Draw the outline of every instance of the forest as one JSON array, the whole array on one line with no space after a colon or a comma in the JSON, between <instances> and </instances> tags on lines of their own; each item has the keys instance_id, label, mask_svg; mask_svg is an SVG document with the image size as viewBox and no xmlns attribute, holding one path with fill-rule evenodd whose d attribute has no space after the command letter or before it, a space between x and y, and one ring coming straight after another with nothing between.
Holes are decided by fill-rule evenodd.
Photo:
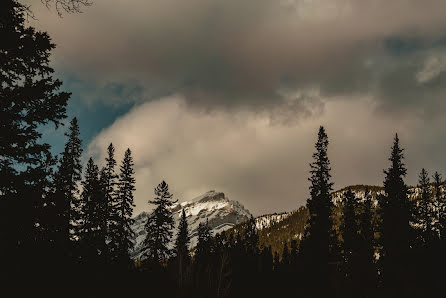
<instances>
[{"instance_id":1,"label":"forest","mask_svg":"<svg viewBox=\"0 0 446 298\"><path fill-rule=\"evenodd\" d=\"M175 227L171 208L176 202L165 180L154 186L153 198L146 198L152 211L145 225L144 258L135 260L130 257L134 236L131 228L134 204L135 174L132 152L129 148L122 157L116 157L113 144L109 145L102 168L90 157L86 165L82 164L83 149L78 120L74 117L67 128L63 127L70 93L60 91L62 85L50 65L50 55L55 46L47 34L27 25L27 7L14 0L2 0L0 8L0 271L3 288L11 287L19 294L27 289L39 293L64 296L75 294L97 297L141 295L151 297L430 297L442 291L446 261L446 194L442 177L436 171L432 176L423 168L414 195L404 181L407 171L404 161L404 150L397 134L390 147L388 168L383 172L383 188L366 189L364 199L356 196L355 189L346 188L339 202L334 202L330 162L328 156L329 141L325 128L320 126L308 174L311 185L306 206L296 206L296 211L280 225L260 231L256 227L254 218L227 231L213 236L207 224L200 224L197 247L190 247L190 233L184 210L179 225ZM66 130L64 151L53 157L50 145L43 143L41 130L43 126ZM303 230L303 235L295 240L289 236ZM295 230L285 230L294 224Z\"/></svg>"}]
</instances>

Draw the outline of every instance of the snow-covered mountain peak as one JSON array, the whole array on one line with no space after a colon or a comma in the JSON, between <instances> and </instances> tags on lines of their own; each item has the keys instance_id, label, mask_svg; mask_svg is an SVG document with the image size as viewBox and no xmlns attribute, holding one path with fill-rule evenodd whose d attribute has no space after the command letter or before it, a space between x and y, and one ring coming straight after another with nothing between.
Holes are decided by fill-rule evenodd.
<instances>
[{"instance_id":1,"label":"snow-covered mountain peak","mask_svg":"<svg viewBox=\"0 0 446 298\"><path fill-rule=\"evenodd\" d=\"M177 228L182 211L184 209L188 223L191 237L191 247L195 246L197 242L197 235L198 225L207 221L211 229L213 235L221 232L249 219L251 214L243 205L236 201L229 200L223 192L210 191L189 201L175 204L171 209L175 220L175 226ZM142 212L134 218L135 223L132 227L136 235L134 251L132 255L136 258L140 257L142 252L142 243L146 234L144 226L150 213ZM172 238L172 246L174 240ZM176 235L176 230L173 234Z\"/></svg>"}]
</instances>

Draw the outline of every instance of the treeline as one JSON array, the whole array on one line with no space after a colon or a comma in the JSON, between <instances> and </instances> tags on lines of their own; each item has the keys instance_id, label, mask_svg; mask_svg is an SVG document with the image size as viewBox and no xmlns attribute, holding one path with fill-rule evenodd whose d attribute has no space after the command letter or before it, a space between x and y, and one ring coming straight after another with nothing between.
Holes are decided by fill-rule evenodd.
<instances>
[{"instance_id":1,"label":"treeline","mask_svg":"<svg viewBox=\"0 0 446 298\"><path fill-rule=\"evenodd\" d=\"M157 297L269 297L281 296L324 297L390 297L433 296L434 292L442 289L443 271L446 264L446 202L441 175L435 173L432 185L426 171L422 170L415 200L411 200L404 179L407 171L403 161L403 152L397 136L391 149L390 166L385 172L383 193L379 195L376 207L368 191L364 199L359 199L348 189L340 206L335 206L332 199L331 169L327 153L328 138L324 128L320 127L310 170L310 196L303 212L307 218L303 235L288 239L280 235L276 238L283 246L280 254L272 245L261 245L259 232L253 218L230 232L212 235L207 223L200 224L196 248L191 247L187 218L183 211L179 226L175 228L171 207L175 202L164 180L155 189L155 198L148 202L154 207L145 226L147 234L144 244L143 257L139 260L130 260L133 235L131 228L135 179L131 151L127 150L119 166L115 160L113 144L108 147L104 167L100 169L90 158L83 172L81 163L82 147L76 117L71 121L64 150L58 157L52 157L49 144L41 143L42 129L52 122L58 128L66 117L66 107L70 94L59 90L63 83L53 76L54 71L49 65L50 52L54 47L48 35L25 25L26 7L13 0L3 0L0 6L0 271L5 292L7 286L18 283L39 293L67 296L77 291L84 296L143 295ZM281 233L272 229L269 233Z\"/></svg>"}]
</instances>

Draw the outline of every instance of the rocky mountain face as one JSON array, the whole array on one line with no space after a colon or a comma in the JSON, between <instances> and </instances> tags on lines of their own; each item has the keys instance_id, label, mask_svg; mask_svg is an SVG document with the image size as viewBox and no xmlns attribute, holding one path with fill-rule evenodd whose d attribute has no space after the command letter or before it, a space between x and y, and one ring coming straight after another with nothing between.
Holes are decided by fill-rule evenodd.
<instances>
[{"instance_id":1,"label":"rocky mountain face","mask_svg":"<svg viewBox=\"0 0 446 298\"><path fill-rule=\"evenodd\" d=\"M229 229L232 227L249 219L251 214L243 205L236 201L229 200L222 192L210 191L190 201L174 205L172 209L175 222L175 227L177 227L180 219L182 210L184 209L188 223L191 237L190 247L194 247L197 242L197 231L199 223L205 223L207 219L213 235ZM142 212L134 218L135 222L132 227L136 235L134 251L132 253L132 258L140 258L142 253L142 244L146 234L144 226L150 213ZM176 238L176 229L172 241ZM174 241L170 244L173 248Z\"/></svg>"}]
</instances>

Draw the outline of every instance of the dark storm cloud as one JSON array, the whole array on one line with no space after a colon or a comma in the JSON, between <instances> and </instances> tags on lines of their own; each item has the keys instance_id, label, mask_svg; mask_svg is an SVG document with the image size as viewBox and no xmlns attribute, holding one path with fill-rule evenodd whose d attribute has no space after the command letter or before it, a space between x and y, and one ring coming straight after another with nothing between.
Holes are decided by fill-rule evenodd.
<instances>
[{"instance_id":1,"label":"dark storm cloud","mask_svg":"<svg viewBox=\"0 0 446 298\"><path fill-rule=\"evenodd\" d=\"M433 0L423 1L355 1L347 0L329 1L220 0L214 1L202 0L180 1L175 0L127 1L114 1L97 0L83 15L68 15L63 20L39 7L36 14L41 25L49 30L59 46L55 61L60 67L83 76L94 76L104 81L123 82L130 80L137 81L146 91L142 99L153 98L173 91L183 93L189 103L201 106L234 106L247 105L265 107L282 103L283 98L276 91L282 88L304 88L318 84L323 94L332 95L372 92L376 84L385 84L373 75L379 75L381 65L368 66L369 61L375 57L390 55L388 48L404 50L407 45L399 42L397 37L402 36L402 40L415 40L423 43L438 39L446 27L446 2ZM383 91L390 89L383 85Z\"/></svg>"}]
</instances>

